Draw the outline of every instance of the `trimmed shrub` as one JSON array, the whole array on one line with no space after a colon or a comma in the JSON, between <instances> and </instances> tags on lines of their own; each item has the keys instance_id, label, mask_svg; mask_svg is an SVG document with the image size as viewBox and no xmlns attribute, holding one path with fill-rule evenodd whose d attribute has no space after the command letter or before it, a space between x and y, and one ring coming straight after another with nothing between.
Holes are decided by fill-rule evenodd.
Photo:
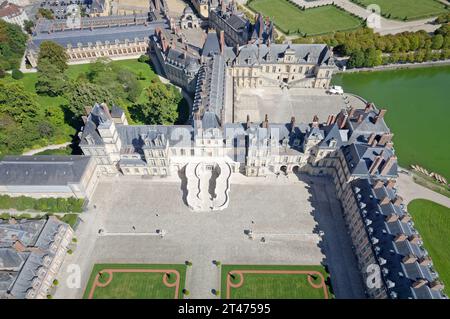
<instances>
[{"instance_id":1,"label":"trimmed shrub","mask_svg":"<svg viewBox=\"0 0 450 319\"><path fill-rule=\"evenodd\" d=\"M24 75L23 74L20 70L16 69L13 69L12 72L12 78L18 80L22 78L23 78Z\"/></svg>"}]
</instances>

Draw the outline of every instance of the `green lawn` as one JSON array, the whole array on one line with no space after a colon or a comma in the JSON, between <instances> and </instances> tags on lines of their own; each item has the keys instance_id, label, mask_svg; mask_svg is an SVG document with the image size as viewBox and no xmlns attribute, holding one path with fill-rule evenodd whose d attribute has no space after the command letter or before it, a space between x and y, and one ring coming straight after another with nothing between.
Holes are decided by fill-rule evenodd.
<instances>
[{"instance_id":1,"label":"green lawn","mask_svg":"<svg viewBox=\"0 0 450 319\"><path fill-rule=\"evenodd\" d=\"M381 7L381 14L387 15L391 19L398 19L402 20L407 16L407 20L411 20L424 18L432 16L436 16L447 11L444 4L436 0L366 0L351 0L354 2L364 7L366 7L371 4L375 4Z\"/></svg>"},{"instance_id":2,"label":"green lawn","mask_svg":"<svg viewBox=\"0 0 450 319\"><path fill-rule=\"evenodd\" d=\"M110 284L103 288L97 287L94 294L94 299L173 299L175 291L175 287L166 287L163 283L163 273L113 273L113 278ZM91 287L98 272L104 269L116 269L120 268L135 269L174 269L179 271L180 275L180 281L179 298L181 299L183 295L182 291L185 285L186 271L186 265L178 264L95 264L84 293L84 299L88 298ZM108 275L104 274L102 282L106 281ZM170 278L168 282L174 282L174 278Z\"/></svg>"},{"instance_id":3,"label":"green lawn","mask_svg":"<svg viewBox=\"0 0 450 319\"><path fill-rule=\"evenodd\" d=\"M253 0L248 6L253 10L261 13L265 16L269 16L280 30L285 33L294 34L304 34L311 35L324 34L339 31L355 29L361 26L362 20L349 14L343 10L331 5L308 9L303 11L291 3L286 0Z\"/></svg>"},{"instance_id":4,"label":"green lawn","mask_svg":"<svg viewBox=\"0 0 450 319\"><path fill-rule=\"evenodd\" d=\"M311 287L307 280L309 276L302 274L244 274L244 283L240 288L231 288L231 299L250 299L254 298L261 299L324 299L324 294L323 289L318 289ZM228 273L233 270L307 270L318 271L324 275L325 280L327 281L328 275L323 267L318 265L304 266L260 265L223 265L221 268L221 294L222 298L226 298L227 288L226 282ZM237 284L240 280L238 275L232 281ZM333 297L329 285L328 290L329 298ZM314 282L319 283L321 279L317 278Z\"/></svg>"},{"instance_id":5,"label":"green lawn","mask_svg":"<svg viewBox=\"0 0 450 319\"><path fill-rule=\"evenodd\" d=\"M423 239L425 248L427 249L433 261L434 266L445 286L444 292L448 295L450 294L450 212L450 208L438 204L431 201L420 199L416 199L409 203L408 207L408 211L412 216L416 227Z\"/></svg>"}]
</instances>

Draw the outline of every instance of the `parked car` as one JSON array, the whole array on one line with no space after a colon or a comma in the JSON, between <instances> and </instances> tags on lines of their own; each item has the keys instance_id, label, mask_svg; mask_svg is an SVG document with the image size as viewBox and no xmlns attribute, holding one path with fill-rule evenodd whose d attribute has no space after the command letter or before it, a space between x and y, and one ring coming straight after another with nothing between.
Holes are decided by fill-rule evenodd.
<instances>
[{"instance_id":1,"label":"parked car","mask_svg":"<svg viewBox=\"0 0 450 319\"><path fill-rule=\"evenodd\" d=\"M329 94L336 95L342 95L344 92L342 87L340 86L332 86L328 91Z\"/></svg>"}]
</instances>

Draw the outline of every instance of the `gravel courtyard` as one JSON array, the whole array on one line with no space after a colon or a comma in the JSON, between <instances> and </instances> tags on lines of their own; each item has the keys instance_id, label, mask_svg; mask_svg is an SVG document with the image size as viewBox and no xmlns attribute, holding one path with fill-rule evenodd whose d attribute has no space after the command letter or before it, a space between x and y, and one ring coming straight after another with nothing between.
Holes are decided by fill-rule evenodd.
<instances>
[{"instance_id":1,"label":"gravel courtyard","mask_svg":"<svg viewBox=\"0 0 450 319\"><path fill-rule=\"evenodd\" d=\"M194 213L183 203L180 183L176 181L168 182L154 180L115 178L101 180L89 206L85 221L77 231L80 245L76 252L66 260L66 264L74 263L81 265L81 289L66 289L63 283L54 297L65 298L76 298L81 296L92 266L96 263L183 263L188 260L194 264L188 270L186 287L190 290L192 298L214 298L211 290L220 288L220 271L212 262L217 260L224 264L281 264L318 265L326 258L331 274L335 296L343 298L363 297L362 287L351 250L351 246L344 229L339 204L334 198L334 190L327 179L311 178L314 183L309 185L295 177L290 179L272 180L239 178L231 185L230 204L226 211ZM157 228L167 232L163 239L156 235ZM255 238L251 241L246 233L251 229ZM321 238L317 234L320 229L326 234ZM104 235L97 234L100 228L104 230ZM265 243L261 242L261 237L265 237Z\"/></svg>"}]
</instances>

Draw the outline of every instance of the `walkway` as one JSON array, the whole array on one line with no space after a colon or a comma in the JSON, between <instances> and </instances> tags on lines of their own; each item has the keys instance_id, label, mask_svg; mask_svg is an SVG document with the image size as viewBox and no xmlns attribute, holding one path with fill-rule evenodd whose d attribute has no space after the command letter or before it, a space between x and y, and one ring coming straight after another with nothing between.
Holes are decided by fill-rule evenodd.
<instances>
[{"instance_id":1,"label":"walkway","mask_svg":"<svg viewBox=\"0 0 450 319\"><path fill-rule=\"evenodd\" d=\"M404 200L405 204L407 204L411 201L415 199L426 199L437 203L450 208L450 198L433 191L418 184L414 182L412 176L407 175L403 173L399 173L399 177L397 180L397 185L399 194Z\"/></svg>"},{"instance_id":2,"label":"walkway","mask_svg":"<svg viewBox=\"0 0 450 319\"><path fill-rule=\"evenodd\" d=\"M56 144L50 145L36 149L31 150L23 153L22 155L30 156L48 150L55 150L67 147L68 146L72 143L71 142L67 142L67 143L60 144Z\"/></svg>"}]
</instances>

